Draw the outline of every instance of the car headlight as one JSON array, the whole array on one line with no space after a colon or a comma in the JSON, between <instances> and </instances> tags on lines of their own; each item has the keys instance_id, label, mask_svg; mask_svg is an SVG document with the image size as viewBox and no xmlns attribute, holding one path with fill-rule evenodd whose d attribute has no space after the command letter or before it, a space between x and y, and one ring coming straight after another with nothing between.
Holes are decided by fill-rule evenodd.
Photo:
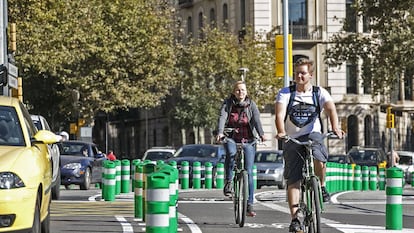
<instances>
[{"instance_id":1,"label":"car headlight","mask_svg":"<svg viewBox=\"0 0 414 233\"><path fill-rule=\"evenodd\" d=\"M19 176L13 173L9 172L4 172L0 173L0 189L11 189L25 187L25 185L24 183Z\"/></svg>"},{"instance_id":2,"label":"car headlight","mask_svg":"<svg viewBox=\"0 0 414 233\"><path fill-rule=\"evenodd\" d=\"M65 164L63 167L63 168L68 169L72 169L74 170L79 169L81 168L81 164L79 163L68 163L70 164Z\"/></svg>"}]
</instances>

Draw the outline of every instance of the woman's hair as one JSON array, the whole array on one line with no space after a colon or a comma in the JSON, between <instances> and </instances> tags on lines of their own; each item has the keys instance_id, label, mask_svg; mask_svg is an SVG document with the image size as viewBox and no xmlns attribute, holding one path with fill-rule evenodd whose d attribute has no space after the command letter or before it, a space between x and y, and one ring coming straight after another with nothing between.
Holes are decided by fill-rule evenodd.
<instances>
[{"instance_id":1,"label":"woman's hair","mask_svg":"<svg viewBox=\"0 0 414 233\"><path fill-rule=\"evenodd\" d=\"M236 81L233 86L233 93L235 91L239 84L240 85L241 84L246 85L244 81Z\"/></svg>"}]
</instances>

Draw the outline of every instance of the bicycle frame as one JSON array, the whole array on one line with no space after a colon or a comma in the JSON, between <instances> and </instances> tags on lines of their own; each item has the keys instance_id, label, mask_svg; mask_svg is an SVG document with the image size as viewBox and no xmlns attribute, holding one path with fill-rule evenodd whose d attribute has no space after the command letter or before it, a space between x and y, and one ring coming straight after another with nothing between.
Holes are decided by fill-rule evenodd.
<instances>
[{"instance_id":1,"label":"bicycle frame","mask_svg":"<svg viewBox=\"0 0 414 233\"><path fill-rule=\"evenodd\" d=\"M297 211L298 216L303 213L303 221L305 228L305 232L319 233L321 231L320 224L320 216L324 208L323 204L323 200L320 181L318 177L316 176L314 166L314 159L312 150L312 146L315 141L310 140L303 142L301 142L296 139L286 136L286 141L290 140L296 144L301 145L305 147L306 153L302 159L304 160L304 164L302 170L303 178L301 184L301 190L300 194L299 207ZM324 134L321 140L334 134L332 132L330 133Z\"/></svg>"}]
</instances>

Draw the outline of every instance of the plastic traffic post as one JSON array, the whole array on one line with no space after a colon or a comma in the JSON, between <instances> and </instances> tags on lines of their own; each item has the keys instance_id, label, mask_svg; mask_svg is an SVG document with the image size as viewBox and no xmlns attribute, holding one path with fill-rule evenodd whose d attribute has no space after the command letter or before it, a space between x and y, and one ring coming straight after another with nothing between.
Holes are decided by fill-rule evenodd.
<instances>
[{"instance_id":1,"label":"plastic traffic post","mask_svg":"<svg viewBox=\"0 0 414 233\"><path fill-rule=\"evenodd\" d=\"M115 195L116 175L116 164L112 161L108 161L106 162L105 173L105 182L104 187L105 195L105 201L111 201L115 200Z\"/></svg>"},{"instance_id":2,"label":"plastic traffic post","mask_svg":"<svg viewBox=\"0 0 414 233\"><path fill-rule=\"evenodd\" d=\"M381 167L380 169L379 167L379 180L378 184L379 190L385 190L385 168Z\"/></svg>"},{"instance_id":3,"label":"plastic traffic post","mask_svg":"<svg viewBox=\"0 0 414 233\"><path fill-rule=\"evenodd\" d=\"M178 222L178 215L176 207L177 205L178 197L177 193L178 185L177 187L178 174L178 170L174 167L170 165L166 164L162 164L164 165L157 165L156 170L156 172L159 172L167 174L169 178L169 193L170 197L169 202L169 232L177 232Z\"/></svg>"},{"instance_id":4,"label":"plastic traffic post","mask_svg":"<svg viewBox=\"0 0 414 233\"><path fill-rule=\"evenodd\" d=\"M143 162L139 162L135 167L135 173L134 178L135 176L134 195L134 217L136 218L143 219L143 187L144 183L143 178Z\"/></svg>"},{"instance_id":5,"label":"plastic traffic post","mask_svg":"<svg viewBox=\"0 0 414 233\"><path fill-rule=\"evenodd\" d=\"M363 191L367 191L369 188L369 173L368 166L362 166L362 189Z\"/></svg>"},{"instance_id":6,"label":"plastic traffic post","mask_svg":"<svg viewBox=\"0 0 414 233\"><path fill-rule=\"evenodd\" d=\"M181 189L183 189L184 190L189 188L189 162L187 161L182 161L181 164L181 170L180 177Z\"/></svg>"},{"instance_id":7,"label":"plastic traffic post","mask_svg":"<svg viewBox=\"0 0 414 233\"><path fill-rule=\"evenodd\" d=\"M147 176L146 183L147 181L147 187L146 192L147 192L145 204L146 214L145 212L146 231L144 232L151 233L169 233L169 202L170 198L169 191L169 177L167 174L159 172L153 172Z\"/></svg>"},{"instance_id":8,"label":"plastic traffic post","mask_svg":"<svg viewBox=\"0 0 414 233\"><path fill-rule=\"evenodd\" d=\"M133 161L132 159L131 172L132 182L131 187L133 191L135 188L135 182L136 166L142 161L139 159L134 159Z\"/></svg>"},{"instance_id":9,"label":"plastic traffic post","mask_svg":"<svg viewBox=\"0 0 414 233\"><path fill-rule=\"evenodd\" d=\"M217 173L216 178L216 188L219 189L223 188L224 186L224 164L222 163L218 163L216 169Z\"/></svg>"},{"instance_id":10,"label":"plastic traffic post","mask_svg":"<svg viewBox=\"0 0 414 233\"><path fill-rule=\"evenodd\" d=\"M127 159L123 159L121 162L121 193L129 193L130 191L130 161Z\"/></svg>"},{"instance_id":11,"label":"plastic traffic post","mask_svg":"<svg viewBox=\"0 0 414 233\"><path fill-rule=\"evenodd\" d=\"M403 176L403 171L396 167L392 167L387 169L386 177L386 229L398 230L402 230L403 222L403 216L402 197L403 189L401 183Z\"/></svg>"},{"instance_id":12,"label":"plastic traffic post","mask_svg":"<svg viewBox=\"0 0 414 233\"><path fill-rule=\"evenodd\" d=\"M195 161L192 166L193 169L192 178L193 189L200 189L201 187L201 163L199 161Z\"/></svg>"},{"instance_id":13,"label":"plastic traffic post","mask_svg":"<svg viewBox=\"0 0 414 233\"><path fill-rule=\"evenodd\" d=\"M377 173L377 168L376 166L372 166L370 167L369 168L369 190L377 190L377 177L378 171Z\"/></svg>"},{"instance_id":14,"label":"plastic traffic post","mask_svg":"<svg viewBox=\"0 0 414 233\"><path fill-rule=\"evenodd\" d=\"M206 162L205 165L205 189L212 189L212 178L213 178L212 174L213 166L212 168L212 163L210 162Z\"/></svg>"},{"instance_id":15,"label":"plastic traffic post","mask_svg":"<svg viewBox=\"0 0 414 233\"><path fill-rule=\"evenodd\" d=\"M121 161L119 160L115 160L114 162L116 165L116 179L115 194L117 195L121 193Z\"/></svg>"},{"instance_id":16,"label":"plastic traffic post","mask_svg":"<svg viewBox=\"0 0 414 233\"><path fill-rule=\"evenodd\" d=\"M354 169L354 175L353 186L353 190L361 191L362 189L361 171L361 167L360 165L356 165Z\"/></svg>"},{"instance_id":17,"label":"plastic traffic post","mask_svg":"<svg viewBox=\"0 0 414 233\"><path fill-rule=\"evenodd\" d=\"M145 202L146 204L147 190L147 177L152 174L155 170L155 164L150 161L146 161L144 162L143 173L143 199L142 197L143 205L143 220L145 223L146 219L146 207Z\"/></svg>"},{"instance_id":18,"label":"plastic traffic post","mask_svg":"<svg viewBox=\"0 0 414 233\"><path fill-rule=\"evenodd\" d=\"M253 178L254 190L258 189L257 188L257 167L254 163L252 171Z\"/></svg>"}]
</instances>

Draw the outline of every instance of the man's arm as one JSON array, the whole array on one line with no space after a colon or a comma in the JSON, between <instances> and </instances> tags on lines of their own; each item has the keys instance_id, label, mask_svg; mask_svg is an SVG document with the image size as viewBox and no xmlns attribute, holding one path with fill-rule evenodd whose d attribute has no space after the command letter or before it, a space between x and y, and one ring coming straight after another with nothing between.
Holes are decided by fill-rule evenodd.
<instances>
[{"instance_id":1,"label":"man's arm","mask_svg":"<svg viewBox=\"0 0 414 233\"><path fill-rule=\"evenodd\" d=\"M286 107L283 103L277 102L275 105L275 123L277 131L277 138L280 138L286 135L285 127L284 120L285 122L286 111Z\"/></svg>"},{"instance_id":2,"label":"man's arm","mask_svg":"<svg viewBox=\"0 0 414 233\"><path fill-rule=\"evenodd\" d=\"M324 104L324 109L326 112L329 118L331 124L332 130L339 138L342 138L344 133L340 127L339 126L339 122L337 113L335 105L333 101L329 101Z\"/></svg>"}]
</instances>

